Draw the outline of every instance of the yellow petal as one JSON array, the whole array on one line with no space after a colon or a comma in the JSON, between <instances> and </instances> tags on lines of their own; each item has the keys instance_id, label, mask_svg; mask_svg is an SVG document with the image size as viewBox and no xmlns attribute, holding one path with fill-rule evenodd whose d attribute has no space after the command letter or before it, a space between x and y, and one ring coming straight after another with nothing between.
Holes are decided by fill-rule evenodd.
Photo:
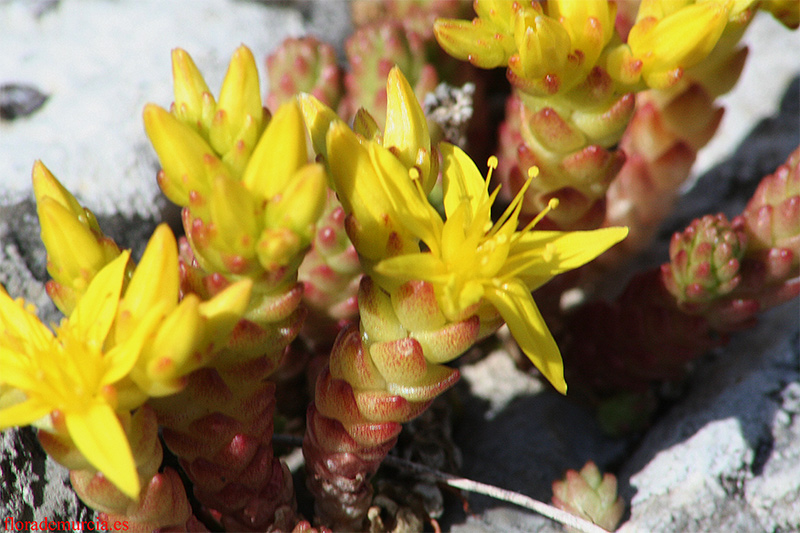
<instances>
[{"instance_id":1,"label":"yellow petal","mask_svg":"<svg viewBox=\"0 0 800 533\"><path fill-rule=\"evenodd\" d=\"M561 394L566 394L567 385L564 379L564 370L560 352L529 291L521 282L513 281L500 287L486 286L485 298L491 302L506 322L513 336L529 359Z\"/></svg>"},{"instance_id":2,"label":"yellow petal","mask_svg":"<svg viewBox=\"0 0 800 533\"><path fill-rule=\"evenodd\" d=\"M105 354L104 358L107 363L106 371L101 380L102 385L114 383L127 376L140 358L144 344L156 330L160 323L164 323L166 303L159 301L143 315L125 341L115 345L112 349ZM177 329L172 332L182 335L187 333Z\"/></svg>"},{"instance_id":3,"label":"yellow petal","mask_svg":"<svg viewBox=\"0 0 800 533\"><path fill-rule=\"evenodd\" d=\"M222 337L227 335L227 331L231 330L238 321L247 308L253 288L253 282L248 279L243 279L229 286L209 300L201 303L199 307L199 312L207 321L206 331L211 332Z\"/></svg>"},{"instance_id":4,"label":"yellow petal","mask_svg":"<svg viewBox=\"0 0 800 533\"><path fill-rule=\"evenodd\" d=\"M251 121L260 122L263 116L263 108L261 100L259 81L255 60L250 50L244 46L240 46L233 54L225 77L222 86L217 104L217 113L220 117L215 117L209 132L209 139L212 145L221 154L228 152L244 127Z\"/></svg>"},{"instance_id":5,"label":"yellow petal","mask_svg":"<svg viewBox=\"0 0 800 533\"><path fill-rule=\"evenodd\" d=\"M131 327L139 321L151 309L158 303L162 303L164 312L169 312L177 305L179 286L177 244L174 235L166 224L160 224L151 236L140 262L134 271L119 307L119 318L115 327L116 338L119 343L126 339Z\"/></svg>"},{"instance_id":6,"label":"yellow petal","mask_svg":"<svg viewBox=\"0 0 800 533\"><path fill-rule=\"evenodd\" d=\"M175 108L179 117L193 126L203 122L206 113L215 107L213 98L205 81L189 54L180 48L172 50L172 66Z\"/></svg>"},{"instance_id":7,"label":"yellow petal","mask_svg":"<svg viewBox=\"0 0 800 533\"><path fill-rule=\"evenodd\" d=\"M47 250L48 260L48 271L57 282L77 290L82 290L94 274L106 264L106 255L102 246L98 243L97 238L71 211L47 195L41 199L37 207L41 228L41 238Z\"/></svg>"},{"instance_id":8,"label":"yellow petal","mask_svg":"<svg viewBox=\"0 0 800 533\"><path fill-rule=\"evenodd\" d=\"M244 186L262 199L269 199L283 191L295 172L308 162L305 127L299 105L295 99L282 105L274 115L255 148L242 178Z\"/></svg>"},{"instance_id":9,"label":"yellow petal","mask_svg":"<svg viewBox=\"0 0 800 533\"><path fill-rule=\"evenodd\" d=\"M188 294L172 312L165 317L148 349L142 358L148 383L172 380L180 375L196 368L197 364L187 364L200 348L204 324L199 312L199 298L193 294Z\"/></svg>"},{"instance_id":10,"label":"yellow petal","mask_svg":"<svg viewBox=\"0 0 800 533\"><path fill-rule=\"evenodd\" d=\"M0 284L0 324L2 328L0 332L0 349L5 348L17 352L27 353L32 350L17 350L13 343L20 342L31 345L33 349L43 351L48 350L54 339L53 334L38 318L33 312L31 308L24 308L22 300L13 301ZM6 376L0 375L0 384Z\"/></svg>"},{"instance_id":11,"label":"yellow petal","mask_svg":"<svg viewBox=\"0 0 800 533\"><path fill-rule=\"evenodd\" d=\"M89 405L83 412L65 412L66 426L70 436L78 449L95 468L125 494L134 500L138 498L140 485L129 441L114 411L106 404L97 403Z\"/></svg>"},{"instance_id":12,"label":"yellow petal","mask_svg":"<svg viewBox=\"0 0 800 533\"><path fill-rule=\"evenodd\" d=\"M443 276L446 276L446 268L440 259L429 253L420 253L416 254L407 254L396 256L380 261L374 268L375 272L384 276L394 278L401 282L416 280L429 281L434 283L444 281Z\"/></svg>"},{"instance_id":13,"label":"yellow petal","mask_svg":"<svg viewBox=\"0 0 800 533\"><path fill-rule=\"evenodd\" d=\"M561 232L555 231L533 231L520 235L519 240L512 245L508 261L498 275L505 276L517 276L525 280L532 291L547 280L558 274L577 268L589 262L626 237L628 233L628 227L611 227L588 231ZM529 284L528 276L532 277ZM539 283L532 282L539 279Z\"/></svg>"},{"instance_id":14,"label":"yellow petal","mask_svg":"<svg viewBox=\"0 0 800 533\"><path fill-rule=\"evenodd\" d=\"M75 330L76 337L85 340L87 345L95 347L98 351L102 351L105 340L115 317L128 260L130 255L129 251L123 251L121 255L99 271L92 280L83 296L78 303L69 320L70 327Z\"/></svg>"},{"instance_id":15,"label":"yellow petal","mask_svg":"<svg viewBox=\"0 0 800 533\"><path fill-rule=\"evenodd\" d=\"M146 132L158 156L164 172L164 179L160 179L160 186L169 199L178 205L185 206L189 205L189 192L195 191L207 196L211 188L204 160L207 157L215 157L211 148L199 134L164 109L152 104L147 104L143 113Z\"/></svg>"},{"instance_id":16,"label":"yellow petal","mask_svg":"<svg viewBox=\"0 0 800 533\"><path fill-rule=\"evenodd\" d=\"M367 147L379 186L389 204L388 214L392 225L398 233L398 237L405 238L406 231L423 240L427 243L438 243L441 238L441 217L430 204L426 196L419 191L410 176L408 171L390 151L371 141ZM409 248L416 248L416 244L409 244Z\"/></svg>"},{"instance_id":17,"label":"yellow petal","mask_svg":"<svg viewBox=\"0 0 800 533\"><path fill-rule=\"evenodd\" d=\"M332 123L337 122L342 122L336 112L313 96L304 92L297 97L300 104L304 120L310 134L313 148L316 154L320 155L327 161L327 144L326 137ZM375 128L377 131L377 124Z\"/></svg>"},{"instance_id":18,"label":"yellow petal","mask_svg":"<svg viewBox=\"0 0 800 533\"><path fill-rule=\"evenodd\" d=\"M386 147L393 147L397 150L392 150L407 169L419 165L420 176L427 177L430 171L430 147L431 141L426 118L412 88L400 69L395 66L389 73L386 86L387 98L386 125L383 136L382 145ZM426 160L419 161L420 150L429 154Z\"/></svg>"},{"instance_id":19,"label":"yellow petal","mask_svg":"<svg viewBox=\"0 0 800 533\"><path fill-rule=\"evenodd\" d=\"M457 146L447 143L440 143L439 149L443 157L442 178L443 182L445 211L448 218L453 214L462 202L468 202L473 216L478 210L479 206L488 201L488 196L486 190L486 183L472 159L462 150Z\"/></svg>"},{"instance_id":20,"label":"yellow petal","mask_svg":"<svg viewBox=\"0 0 800 533\"><path fill-rule=\"evenodd\" d=\"M39 357L31 357L32 351L19 352L15 350L10 350L0 346L0 368L2 368L2 377L0 382L21 390L34 393L41 392L43 379L39 371L41 368ZM50 344L47 349L54 350L54 345Z\"/></svg>"},{"instance_id":21,"label":"yellow petal","mask_svg":"<svg viewBox=\"0 0 800 533\"><path fill-rule=\"evenodd\" d=\"M36 399L27 399L29 400L0 409L0 431L14 427L20 427L29 425L47 415L52 411L52 406L47 405Z\"/></svg>"},{"instance_id":22,"label":"yellow petal","mask_svg":"<svg viewBox=\"0 0 800 533\"><path fill-rule=\"evenodd\" d=\"M450 265L458 265L462 260L469 261L468 257L473 256L476 252L477 240L471 242L466 242L465 228L467 224L469 204L465 202L459 205L455 212L449 215L443 227L441 241L441 256L444 263Z\"/></svg>"}]
</instances>

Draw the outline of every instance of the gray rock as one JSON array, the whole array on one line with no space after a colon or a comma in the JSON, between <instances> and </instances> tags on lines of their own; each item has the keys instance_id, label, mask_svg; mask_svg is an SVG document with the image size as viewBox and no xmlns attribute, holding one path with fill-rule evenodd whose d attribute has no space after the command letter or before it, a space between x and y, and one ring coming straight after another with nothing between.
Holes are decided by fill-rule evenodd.
<instances>
[{"instance_id":1,"label":"gray rock","mask_svg":"<svg viewBox=\"0 0 800 533\"><path fill-rule=\"evenodd\" d=\"M767 531L787 531L800 529L800 512L797 508L800 501L800 445L800 415L800 383L794 381L782 389L778 398L780 406L772 419L771 427L772 441L767 441L756 456L755 471L758 475L748 482L744 488L744 499ZM795 370L798 365L795 358Z\"/></svg>"},{"instance_id":2,"label":"gray rock","mask_svg":"<svg viewBox=\"0 0 800 533\"><path fill-rule=\"evenodd\" d=\"M38 444L34 431L30 427L11 430L0 433L0 508L0 518L5 521L10 518L16 521L69 520L92 521L96 515L81 502L71 488L67 469L57 463L47 456Z\"/></svg>"},{"instance_id":3,"label":"gray rock","mask_svg":"<svg viewBox=\"0 0 800 533\"><path fill-rule=\"evenodd\" d=\"M734 337L729 345L700 366L690 380L690 394L651 429L635 453L621 471L622 494L631 504L631 519L618 530L623 532L796 531L800 526L800 511L796 499L800 491L800 460L800 442L797 438L797 394L800 389L798 302L793 301L767 314L757 328Z\"/></svg>"},{"instance_id":4,"label":"gray rock","mask_svg":"<svg viewBox=\"0 0 800 533\"><path fill-rule=\"evenodd\" d=\"M456 429L455 440L462 450L464 464L459 475L485 483L525 494L540 501L549 502L552 495L552 482L561 478L567 469L581 469L590 458L602 469L618 459L626 451L626 439L613 439L604 435L592 413L543 385L538 379L517 369L504 351L496 351L477 363L463 368L464 381L469 385L469 395L465 396L462 419ZM469 516L452 513L444 519L454 533L478 533L494 531L524 531L546 533L560 530L550 520L485 496L469 495Z\"/></svg>"}]
</instances>

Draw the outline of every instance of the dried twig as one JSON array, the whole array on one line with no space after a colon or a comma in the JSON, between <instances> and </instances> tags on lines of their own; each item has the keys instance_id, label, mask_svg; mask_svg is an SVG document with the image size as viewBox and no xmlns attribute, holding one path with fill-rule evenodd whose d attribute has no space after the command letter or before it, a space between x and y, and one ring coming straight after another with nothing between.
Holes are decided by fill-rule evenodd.
<instances>
[{"instance_id":1,"label":"dried twig","mask_svg":"<svg viewBox=\"0 0 800 533\"><path fill-rule=\"evenodd\" d=\"M583 533L608 533L608 531L588 521L573 515L567 512L519 493L476 481L452 475L409 461L390 455L384 459L383 465L412 472L422 477L428 477L452 487L467 491L486 495L499 500L515 504L535 512L568 527L572 528ZM275 444L298 447L302 445L302 438L294 436L277 434L272 437Z\"/></svg>"}]
</instances>

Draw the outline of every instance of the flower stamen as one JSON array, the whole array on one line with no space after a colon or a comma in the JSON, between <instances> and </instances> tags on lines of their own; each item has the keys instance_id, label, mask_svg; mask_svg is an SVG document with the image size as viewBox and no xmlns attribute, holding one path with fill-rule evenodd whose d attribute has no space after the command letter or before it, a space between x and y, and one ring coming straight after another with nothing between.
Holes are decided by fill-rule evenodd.
<instances>
[{"instance_id":1,"label":"flower stamen","mask_svg":"<svg viewBox=\"0 0 800 533\"><path fill-rule=\"evenodd\" d=\"M557 208L559 204L559 200L556 198L552 198L548 201L548 205L532 220L517 234L522 235L531 230L551 211Z\"/></svg>"}]
</instances>

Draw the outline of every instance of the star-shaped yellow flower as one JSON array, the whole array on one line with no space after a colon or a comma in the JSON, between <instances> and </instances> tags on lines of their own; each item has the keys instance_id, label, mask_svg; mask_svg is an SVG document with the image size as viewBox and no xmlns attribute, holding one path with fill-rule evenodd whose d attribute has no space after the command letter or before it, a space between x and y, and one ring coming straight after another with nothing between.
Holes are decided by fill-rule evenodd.
<instances>
[{"instance_id":1,"label":"star-shaped yellow flower","mask_svg":"<svg viewBox=\"0 0 800 533\"><path fill-rule=\"evenodd\" d=\"M135 499L139 492L139 481L129 442L117 412L117 396L114 384L126 377L135 364L146 338L156 326L159 313L155 310L142 320L127 339L107 350L105 346L117 309L129 254L127 250L102 269L94 278L69 318L63 320L53 333L39 321L31 309L12 299L0 287L0 384L24 392L25 400L3 407L0 411L0 429L31 424L57 411L61 414L71 439L87 460L128 496Z\"/></svg>"},{"instance_id":2,"label":"star-shaped yellow flower","mask_svg":"<svg viewBox=\"0 0 800 533\"><path fill-rule=\"evenodd\" d=\"M442 311L449 320L459 320L475 313L479 306L489 304L500 314L525 353L551 383L563 394L566 390L560 353L530 293L558 274L578 267L590 261L626 236L628 228L610 228L581 232L531 231L535 221L521 231L517 229L523 189L496 223L491 220L491 209L499 190L489 194L487 184L470 158L456 146L442 143L439 148L444 157L443 172L446 220L442 220L434 209L414 209L417 214L424 212L431 214L426 225L418 216L410 217L405 229L421 240L427 249L416 253L407 253L386 258L375 265L374 270L379 276L402 283L411 280L422 280L432 283ZM421 192L417 202L427 202Z\"/></svg>"},{"instance_id":3,"label":"star-shaped yellow flower","mask_svg":"<svg viewBox=\"0 0 800 533\"><path fill-rule=\"evenodd\" d=\"M30 306L13 300L0 285L0 429L31 424L50 431L65 432L84 460L101 472L126 495L135 499L139 495L140 483L125 426L132 410L138 408L150 397L172 394L184 387L186 374L209 361L243 314L250 297L252 281L244 280L234 283L206 302L191 293L179 301L179 285L177 245L169 227L160 225L148 243L140 263L128 278L130 251L124 251L94 274L69 315L52 331L41 323ZM68 454L58 460L72 460Z\"/></svg>"}]
</instances>

